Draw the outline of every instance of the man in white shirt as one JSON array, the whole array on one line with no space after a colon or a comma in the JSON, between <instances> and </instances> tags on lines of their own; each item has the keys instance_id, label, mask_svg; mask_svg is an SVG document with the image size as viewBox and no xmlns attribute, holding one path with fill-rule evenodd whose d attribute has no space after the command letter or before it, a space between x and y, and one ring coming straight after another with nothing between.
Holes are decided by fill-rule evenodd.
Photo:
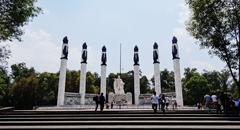
<instances>
[{"instance_id":1,"label":"man in white shirt","mask_svg":"<svg viewBox=\"0 0 240 130\"><path fill-rule=\"evenodd\" d=\"M152 104L152 108L154 111L154 113L157 113L157 109L159 97L158 94L157 96L155 91L154 91L152 96L151 99Z\"/></svg>"}]
</instances>

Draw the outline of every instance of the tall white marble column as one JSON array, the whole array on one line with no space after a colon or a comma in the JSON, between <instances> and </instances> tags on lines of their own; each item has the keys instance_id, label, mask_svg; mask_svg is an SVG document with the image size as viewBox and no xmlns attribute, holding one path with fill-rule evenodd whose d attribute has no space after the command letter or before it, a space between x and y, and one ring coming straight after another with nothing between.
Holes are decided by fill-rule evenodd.
<instances>
[{"instance_id":1,"label":"tall white marble column","mask_svg":"<svg viewBox=\"0 0 240 130\"><path fill-rule=\"evenodd\" d=\"M107 64L106 63L107 59L106 52L106 48L104 45L102 48L102 52L101 63L102 61L101 66L101 79L100 92L104 94L105 98L106 96L106 68Z\"/></svg>"},{"instance_id":2,"label":"tall white marble column","mask_svg":"<svg viewBox=\"0 0 240 130\"><path fill-rule=\"evenodd\" d=\"M155 42L153 46L153 57L154 63L153 61L154 67L154 79L155 87L155 91L157 95L161 94L161 82L160 77L161 79L160 74L160 67L159 56L159 52L157 43Z\"/></svg>"},{"instance_id":3,"label":"tall white marble column","mask_svg":"<svg viewBox=\"0 0 240 130\"><path fill-rule=\"evenodd\" d=\"M81 96L81 102L80 100L81 105L85 105L85 101L86 85L86 77L87 61L87 45L85 42L82 46L82 54L81 67L80 82L80 87L79 92Z\"/></svg>"},{"instance_id":4,"label":"tall white marble column","mask_svg":"<svg viewBox=\"0 0 240 130\"><path fill-rule=\"evenodd\" d=\"M140 81L139 66L139 59L138 52L138 48L136 45L134 48L134 59L133 57L134 61L134 103L135 105L139 105L139 101L140 89Z\"/></svg>"},{"instance_id":5,"label":"tall white marble column","mask_svg":"<svg viewBox=\"0 0 240 130\"><path fill-rule=\"evenodd\" d=\"M60 69L59 82L58 87L58 91L57 106L61 106L64 105L64 96L65 90L66 74L67 63L68 55L68 41L67 37L64 37L63 42L62 49L61 60Z\"/></svg>"},{"instance_id":6,"label":"tall white marble column","mask_svg":"<svg viewBox=\"0 0 240 130\"><path fill-rule=\"evenodd\" d=\"M160 73L160 64L158 63L154 63L154 79L155 87L155 91L157 95L161 94L161 88Z\"/></svg>"},{"instance_id":7,"label":"tall white marble column","mask_svg":"<svg viewBox=\"0 0 240 130\"><path fill-rule=\"evenodd\" d=\"M174 36L172 40L172 52L173 58L174 74L175 83L176 99L177 103L179 106L183 106L183 102L182 87L181 79L180 68L180 60L177 42L177 38Z\"/></svg>"}]
</instances>

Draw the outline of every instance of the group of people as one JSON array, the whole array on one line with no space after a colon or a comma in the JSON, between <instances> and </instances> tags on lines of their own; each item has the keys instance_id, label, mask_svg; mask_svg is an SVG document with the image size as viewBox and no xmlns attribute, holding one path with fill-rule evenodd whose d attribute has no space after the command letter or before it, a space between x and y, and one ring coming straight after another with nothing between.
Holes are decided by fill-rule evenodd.
<instances>
[{"instance_id":1,"label":"group of people","mask_svg":"<svg viewBox=\"0 0 240 130\"><path fill-rule=\"evenodd\" d=\"M232 96L228 94L222 92L220 93L216 95L217 94L212 94L211 96L207 94L204 97L203 103L199 102L197 104L198 109L201 109L203 105L205 109L206 110L210 111L211 109L215 109L217 113L222 113L222 111L225 113L230 113L239 112L240 110L240 101L238 100L233 100Z\"/></svg>"},{"instance_id":2,"label":"group of people","mask_svg":"<svg viewBox=\"0 0 240 130\"><path fill-rule=\"evenodd\" d=\"M100 111L102 112L104 108L105 100L105 98L102 92L100 95L98 93L97 95L93 97L93 101L95 101L96 106L95 107L95 111L97 111L99 104L100 106Z\"/></svg>"},{"instance_id":3,"label":"group of people","mask_svg":"<svg viewBox=\"0 0 240 130\"><path fill-rule=\"evenodd\" d=\"M155 114L156 112L157 114L157 109L159 106L159 110L163 112L164 114L165 112L165 107L167 111L168 109L168 105L169 107L170 102L169 98L165 97L165 95L163 94L157 95L155 91L154 91L152 96L151 99L152 104L152 108ZM177 108L177 103L178 102L174 101L170 103L172 103L172 106L173 110Z\"/></svg>"}]
</instances>

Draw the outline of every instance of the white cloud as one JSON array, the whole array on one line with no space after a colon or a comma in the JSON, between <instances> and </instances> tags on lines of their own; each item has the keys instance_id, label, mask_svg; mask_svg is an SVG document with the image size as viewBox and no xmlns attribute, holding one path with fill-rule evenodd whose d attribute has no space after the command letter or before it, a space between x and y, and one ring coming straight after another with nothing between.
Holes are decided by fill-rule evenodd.
<instances>
[{"instance_id":1,"label":"white cloud","mask_svg":"<svg viewBox=\"0 0 240 130\"><path fill-rule=\"evenodd\" d=\"M183 3L181 4L180 5L181 12L180 10L179 15L178 22L183 25L184 25L186 20L190 17L190 11L186 4Z\"/></svg>"},{"instance_id":2,"label":"white cloud","mask_svg":"<svg viewBox=\"0 0 240 130\"><path fill-rule=\"evenodd\" d=\"M50 34L43 30L32 30L28 28L27 28L23 37L23 42L19 43L20 42L16 42L10 43L12 54L10 55L12 55L9 60L9 67L13 64L24 62L25 62L28 67L34 67L36 71L41 72L55 72L59 71L60 63L61 50L62 44L62 39L55 40ZM71 46L74 44L69 41L69 52L68 59L67 68L71 70L80 70L81 54L81 46L77 47ZM96 51L90 47L88 45L88 67L87 69L92 71L92 70L97 67L95 66L100 64L97 63Z\"/></svg>"},{"instance_id":3,"label":"white cloud","mask_svg":"<svg viewBox=\"0 0 240 130\"><path fill-rule=\"evenodd\" d=\"M181 42L179 42L180 46L178 47L182 48L181 51L184 51L189 54L193 53L194 48L193 50L194 44L192 44L196 42L192 36L191 37L187 31L185 26L181 26L173 29L173 34L178 37Z\"/></svg>"},{"instance_id":4,"label":"white cloud","mask_svg":"<svg viewBox=\"0 0 240 130\"><path fill-rule=\"evenodd\" d=\"M178 37L181 38L181 44L182 42L181 47L185 50L182 50L189 54L193 52L193 48L192 44L196 41L192 36L191 37L189 33L186 29L185 22L189 19L190 15L190 11L187 6L186 4L182 3L181 5L180 3L180 8L181 12L180 10L178 17L179 16L178 18L179 26L173 29L173 34Z\"/></svg>"},{"instance_id":5,"label":"white cloud","mask_svg":"<svg viewBox=\"0 0 240 130\"><path fill-rule=\"evenodd\" d=\"M59 61L61 44L58 45L56 41L52 39L51 35L46 32L42 30L34 31L36 30L26 29L23 38L23 42L19 43L20 42L15 42L11 43L11 47L12 55L9 61L9 65L15 64L16 63L25 62L27 66L32 67L33 67L38 71L42 72L43 71L48 71L55 72L59 70L59 65L60 65Z\"/></svg>"}]
</instances>

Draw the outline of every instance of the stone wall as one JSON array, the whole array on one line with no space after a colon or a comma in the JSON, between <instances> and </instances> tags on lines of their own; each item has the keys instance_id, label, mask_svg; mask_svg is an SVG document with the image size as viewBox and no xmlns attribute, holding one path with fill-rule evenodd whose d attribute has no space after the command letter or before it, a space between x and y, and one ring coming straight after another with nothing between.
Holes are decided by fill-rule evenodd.
<instances>
[{"instance_id":1,"label":"stone wall","mask_svg":"<svg viewBox=\"0 0 240 130\"><path fill-rule=\"evenodd\" d=\"M139 105L147 105L151 104L151 98L152 94L140 94L139 97Z\"/></svg>"},{"instance_id":2,"label":"stone wall","mask_svg":"<svg viewBox=\"0 0 240 130\"><path fill-rule=\"evenodd\" d=\"M81 97L79 93L75 93L65 92L64 105L80 105L80 101ZM127 93L124 95L116 95L113 93L109 93L108 96L108 100L110 104L113 100L119 99L119 98L127 101L127 104L132 104L132 95L131 93ZM152 94L140 94L139 97L139 105L150 105L151 103L151 98ZM95 95L96 94L87 94L86 92L85 97L85 104L88 105L95 105L95 101L94 103L93 98ZM175 98L175 93L164 93L166 97L168 97L172 100L176 99Z\"/></svg>"},{"instance_id":3,"label":"stone wall","mask_svg":"<svg viewBox=\"0 0 240 130\"><path fill-rule=\"evenodd\" d=\"M64 105L80 105L81 96L80 93L75 93L65 92ZM97 94L87 94L86 92L85 97L85 104L88 105L93 105L96 103L93 101L93 97Z\"/></svg>"}]
</instances>

